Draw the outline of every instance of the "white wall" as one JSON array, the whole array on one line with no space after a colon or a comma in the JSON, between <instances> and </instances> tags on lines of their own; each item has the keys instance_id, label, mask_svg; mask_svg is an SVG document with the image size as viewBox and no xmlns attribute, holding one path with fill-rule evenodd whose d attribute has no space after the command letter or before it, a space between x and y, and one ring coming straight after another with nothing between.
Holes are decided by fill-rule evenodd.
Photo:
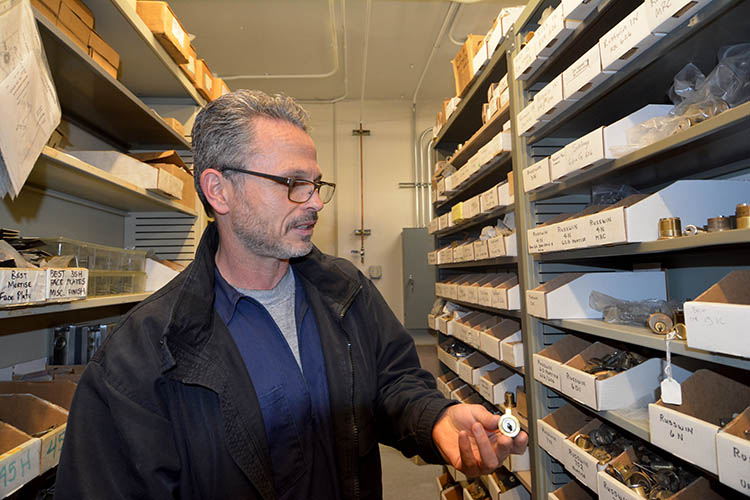
<instances>
[{"instance_id":1,"label":"white wall","mask_svg":"<svg viewBox=\"0 0 750 500\"><path fill-rule=\"evenodd\" d=\"M336 197L321 213L313 241L321 250L350 260L367 275L369 266L379 264L382 268L382 278L374 281L399 319L403 321L403 294L401 232L403 227L416 227L414 189L399 189L398 182L414 182L412 132L413 128L411 103L407 101L366 101L362 109L362 127L371 131L371 135L364 138L364 201L365 227L373 232L365 238L365 257L363 265L359 259L360 239L353 233L360 225L360 164L359 137L352 135L352 130L358 129L360 120L360 101L345 101L335 104L304 104L311 116L312 134L318 150L318 159L325 179L331 179L337 183ZM441 103L418 106L417 121L417 134L431 126Z\"/></svg>"}]
</instances>

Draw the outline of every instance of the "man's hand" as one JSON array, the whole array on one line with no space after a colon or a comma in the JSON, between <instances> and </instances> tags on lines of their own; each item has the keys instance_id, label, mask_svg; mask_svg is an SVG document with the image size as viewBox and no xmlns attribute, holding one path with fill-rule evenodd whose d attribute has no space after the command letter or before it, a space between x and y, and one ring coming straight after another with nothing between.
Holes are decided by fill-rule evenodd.
<instances>
[{"instance_id":1,"label":"man's hand","mask_svg":"<svg viewBox=\"0 0 750 500\"><path fill-rule=\"evenodd\" d=\"M526 448L529 436L523 431L513 439L502 434L498 429L499 415L494 415L481 405L473 404L457 404L447 408L438 420L432 430L432 438L446 461L469 477L475 477L493 472L499 467L509 454L521 454Z\"/></svg>"}]
</instances>

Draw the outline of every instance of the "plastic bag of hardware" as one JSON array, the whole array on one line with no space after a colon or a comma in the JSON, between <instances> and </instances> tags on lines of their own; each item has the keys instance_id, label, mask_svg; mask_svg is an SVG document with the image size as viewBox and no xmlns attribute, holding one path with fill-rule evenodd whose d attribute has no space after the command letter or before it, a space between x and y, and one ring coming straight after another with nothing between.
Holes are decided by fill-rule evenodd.
<instances>
[{"instance_id":1,"label":"plastic bag of hardware","mask_svg":"<svg viewBox=\"0 0 750 500\"><path fill-rule=\"evenodd\" d=\"M430 314L436 315L441 313L446 302L445 299L441 298L436 298L431 309Z\"/></svg>"},{"instance_id":2,"label":"plastic bag of hardware","mask_svg":"<svg viewBox=\"0 0 750 500\"><path fill-rule=\"evenodd\" d=\"M497 228L494 226L486 226L482 228L479 239L483 241L491 239L497 237L498 233L497 232Z\"/></svg>"},{"instance_id":3,"label":"plastic bag of hardware","mask_svg":"<svg viewBox=\"0 0 750 500\"><path fill-rule=\"evenodd\" d=\"M648 299L640 301L631 301L618 299L595 290L591 292L589 299L589 305L595 310L602 312L604 321L608 323L627 324L641 326L645 326L648 322L648 318L653 314L659 312L671 316L680 306L679 302L671 301L666 301L658 299Z\"/></svg>"},{"instance_id":4,"label":"plastic bag of hardware","mask_svg":"<svg viewBox=\"0 0 750 500\"><path fill-rule=\"evenodd\" d=\"M592 187L592 197L590 205L600 205L607 206L612 205L634 194L639 194L639 192L631 186L627 185L600 184Z\"/></svg>"}]
</instances>

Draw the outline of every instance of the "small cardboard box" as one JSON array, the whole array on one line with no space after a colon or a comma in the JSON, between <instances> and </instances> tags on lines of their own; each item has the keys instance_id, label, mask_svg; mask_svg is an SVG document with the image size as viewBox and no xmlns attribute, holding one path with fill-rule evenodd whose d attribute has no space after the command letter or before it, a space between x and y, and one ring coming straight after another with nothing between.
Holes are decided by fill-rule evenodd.
<instances>
[{"instance_id":1,"label":"small cardboard box","mask_svg":"<svg viewBox=\"0 0 750 500\"><path fill-rule=\"evenodd\" d=\"M503 366L496 366L491 370L487 371L480 377L478 382L479 392L482 397L496 405L504 402L504 396L506 392L516 393L516 387L523 384L523 377Z\"/></svg>"},{"instance_id":2,"label":"small cardboard box","mask_svg":"<svg viewBox=\"0 0 750 500\"><path fill-rule=\"evenodd\" d=\"M590 491L578 485L574 480L552 492L548 493L548 500L595 500L597 497L591 495Z\"/></svg>"},{"instance_id":3,"label":"small cardboard box","mask_svg":"<svg viewBox=\"0 0 750 500\"><path fill-rule=\"evenodd\" d=\"M45 297L47 301L54 302L62 302L87 298L88 280L88 269L84 268L45 268Z\"/></svg>"},{"instance_id":4,"label":"small cardboard box","mask_svg":"<svg viewBox=\"0 0 750 500\"><path fill-rule=\"evenodd\" d=\"M602 70L601 59L599 44L596 44L562 73L564 97L566 99L580 99L590 91L608 78L612 73L606 73Z\"/></svg>"},{"instance_id":5,"label":"small cardboard box","mask_svg":"<svg viewBox=\"0 0 750 500\"><path fill-rule=\"evenodd\" d=\"M480 195L480 207L482 213L488 213L494 209L499 207L499 200L498 195L497 186L494 186L488 190Z\"/></svg>"},{"instance_id":6,"label":"small cardboard box","mask_svg":"<svg viewBox=\"0 0 750 500\"><path fill-rule=\"evenodd\" d=\"M534 378L538 381L556 390L561 391L562 365L573 357L586 349L592 343L572 335L566 335L564 338L540 351L533 354L533 368Z\"/></svg>"},{"instance_id":7,"label":"small cardboard box","mask_svg":"<svg viewBox=\"0 0 750 500\"><path fill-rule=\"evenodd\" d=\"M117 80L118 74L118 68L110 63L107 59L93 48L88 46L87 51L88 55L113 78Z\"/></svg>"},{"instance_id":8,"label":"small cardboard box","mask_svg":"<svg viewBox=\"0 0 750 500\"><path fill-rule=\"evenodd\" d=\"M438 252L436 251L432 251L427 253L427 257L428 265L437 265L437 256Z\"/></svg>"},{"instance_id":9,"label":"small cardboard box","mask_svg":"<svg viewBox=\"0 0 750 500\"><path fill-rule=\"evenodd\" d=\"M469 34L466 41L451 62L452 63L456 92L456 96L461 96L472 80L475 73L473 66L473 61L474 57L484 45L484 36Z\"/></svg>"},{"instance_id":10,"label":"small cardboard box","mask_svg":"<svg viewBox=\"0 0 750 500\"><path fill-rule=\"evenodd\" d=\"M505 245L505 239L503 235L500 235L493 238L487 240L489 254L490 258L494 258L501 257L507 255Z\"/></svg>"},{"instance_id":11,"label":"small cardboard box","mask_svg":"<svg viewBox=\"0 0 750 500\"><path fill-rule=\"evenodd\" d=\"M80 0L62 0L62 2L46 1L44 2L52 9L56 3L64 5L73 11L78 18L90 29L93 30L95 26L95 20L92 11Z\"/></svg>"},{"instance_id":12,"label":"small cardboard box","mask_svg":"<svg viewBox=\"0 0 750 500\"><path fill-rule=\"evenodd\" d=\"M750 458L750 441L745 434L746 429L750 429L750 407L744 411L727 426L719 431L716 438L717 443L718 471L720 481L725 484L746 495L750 495Z\"/></svg>"},{"instance_id":13,"label":"small cardboard box","mask_svg":"<svg viewBox=\"0 0 750 500\"><path fill-rule=\"evenodd\" d=\"M537 441L539 446L546 450L549 455L562 462L565 455L564 441L571 435L589 422L591 418L571 404L566 404L541 419L537 419Z\"/></svg>"},{"instance_id":14,"label":"small cardboard box","mask_svg":"<svg viewBox=\"0 0 750 500\"><path fill-rule=\"evenodd\" d=\"M541 253L547 251L551 251L554 249L557 236L554 225L568 219L573 215L563 213L533 228L527 230L528 248L529 253Z\"/></svg>"},{"instance_id":15,"label":"small cardboard box","mask_svg":"<svg viewBox=\"0 0 750 500\"><path fill-rule=\"evenodd\" d=\"M457 375L452 372L448 372L436 377L436 384L437 388L444 396L448 397L451 391L448 387L448 383L456 379Z\"/></svg>"},{"instance_id":16,"label":"small cardboard box","mask_svg":"<svg viewBox=\"0 0 750 500\"><path fill-rule=\"evenodd\" d=\"M213 98L214 92L214 77L205 60L200 58L198 61L198 80L196 84L196 88L201 96L210 102Z\"/></svg>"},{"instance_id":17,"label":"small cardboard box","mask_svg":"<svg viewBox=\"0 0 750 500\"><path fill-rule=\"evenodd\" d=\"M511 185L508 181L498 184L498 192L499 202L500 206L508 206L513 205L514 201L514 195L511 189Z\"/></svg>"},{"instance_id":18,"label":"small cardboard box","mask_svg":"<svg viewBox=\"0 0 750 500\"><path fill-rule=\"evenodd\" d=\"M502 464L511 472L527 471L531 469L529 449L528 450L528 446L525 451L521 455L515 454L510 454Z\"/></svg>"},{"instance_id":19,"label":"small cardboard box","mask_svg":"<svg viewBox=\"0 0 750 500\"><path fill-rule=\"evenodd\" d=\"M463 402L467 399L473 394L475 393L474 389L467 384L462 387L458 389L451 392L450 399L457 401Z\"/></svg>"},{"instance_id":20,"label":"small cardboard box","mask_svg":"<svg viewBox=\"0 0 750 500\"><path fill-rule=\"evenodd\" d=\"M750 317L750 270L736 270L731 272L696 298L684 304L685 322L687 329L687 343L689 347L740 356L750 357L750 344L747 340L747 324Z\"/></svg>"},{"instance_id":21,"label":"small cardboard box","mask_svg":"<svg viewBox=\"0 0 750 500\"><path fill-rule=\"evenodd\" d=\"M625 300L642 300L645 292L651 298L666 300L666 280L664 271L644 271L636 272L564 273L526 292L526 304L528 313L539 318L550 319L574 319L578 318L601 319L601 312L593 309L589 303L590 294L594 290Z\"/></svg>"},{"instance_id":22,"label":"small cardboard box","mask_svg":"<svg viewBox=\"0 0 750 500\"><path fill-rule=\"evenodd\" d=\"M527 490L520 484L516 481L517 486L504 490L505 488L501 487L501 480L496 476L497 472L495 472L489 475L485 475L480 478L486 487L491 499L496 500L529 500L530 496Z\"/></svg>"},{"instance_id":23,"label":"small cardboard box","mask_svg":"<svg viewBox=\"0 0 750 500\"><path fill-rule=\"evenodd\" d=\"M189 52L190 41L186 31L174 14L167 2L159 1L139 1L137 3L137 13L167 52L177 64L183 64L188 62L187 55Z\"/></svg>"},{"instance_id":24,"label":"small cardboard box","mask_svg":"<svg viewBox=\"0 0 750 500\"><path fill-rule=\"evenodd\" d=\"M516 127L520 136L530 136L537 128L540 112L538 108L536 99L534 99L525 106L516 116Z\"/></svg>"},{"instance_id":25,"label":"small cardboard box","mask_svg":"<svg viewBox=\"0 0 750 500\"><path fill-rule=\"evenodd\" d=\"M52 8L46 3L41 0L31 0L31 5L38 10L55 26L57 19L57 14L59 10L60 0L58 0L55 2L48 2L52 4Z\"/></svg>"},{"instance_id":26,"label":"small cardboard box","mask_svg":"<svg viewBox=\"0 0 750 500\"><path fill-rule=\"evenodd\" d=\"M494 287L491 291L491 299L492 303L491 307L498 309L511 310L520 310L520 286L517 277L513 276L504 282Z\"/></svg>"},{"instance_id":27,"label":"small cardboard box","mask_svg":"<svg viewBox=\"0 0 750 500\"><path fill-rule=\"evenodd\" d=\"M527 80L540 68L549 57L539 56L537 54L538 50L535 36L527 45L522 48L513 60L514 75L516 80Z\"/></svg>"},{"instance_id":28,"label":"small cardboard box","mask_svg":"<svg viewBox=\"0 0 750 500\"><path fill-rule=\"evenodd\" d=\"M488 355L497 360L502 360L502 354L501 341L521 331L521 325L518 321L511 319L503 319L500 322L480 332L480 344L479 348Z\"/></svg>"},{"instance_id":29,"label":"small cardboard box","mask_svg":"<svg viewBox=\"0 0 750 500\"><path fill-rule=\"evenodd\" d=\"M120 57L117 51L115 50L100 37L97 33L92 31L90 34L88 42L89 47L99 54L112 66L115 68L119 68L120 62Z\"/></svg>"},{"instance_id":30,"label":"small cardboard box","mask_svg":"<svg viewBox=\"0 0 750 500\"><path fill-rule=\"evenodd\" d=\"M193 85L197 85L198 74L197 61L197 55L195 50L192 45L188 42L185 53L186 63L179 63L179 67L188 78Z\"/></svg>"},{"instance_id":31,"label":"small cardboard box","mask_svg":"<svg viewBox=\"0 0 750 500\"><path fill-rule=\"evenodd\" d=\"M565 99L563 89L563 76L560 74L550 82L541 90L536 95L534 99L538 114L537 119L542 122L546 122L551 120L573 104L576 101L572 99Z\"/></svg>"},{"instance_id":32,"label":"small cardboard box","mask_svg":"<svg viewBox=\"0 0 750 500\"><path fill-rule=\"evenodd\" d=\"M483 374L499 367L499 365L481 353L476 352L466 357L459 363L458 370L459 376L465 381L473 386L478 386L480 378Z\"/></svg>"},{"instance_id":33,"label":"small cardboard box","mask_svg":"<svg viewBox=\"0 0 750 500\"><path fill-rule=\"evenodd\" d=\"M134 153L132 156L150 165L166 171L181 181L182 181L182 189L175 202L188 208L194 209L197 202L197 195L195 189L193 174L175 150L169 150L167 151L151 153Z\"/></svg>"},{"instance_id":34,"label":"small cardboard box","mask_svg":"<svg viewBox=\"0 0 750 500\"><path fill-rule=\"evenodd\" d=\"M516 368L524 367L524 345L522 339L522 333L520 331L502 340L501 344L502 360L505 363Z\"/></svg>"},{"instance_id":35,"label":"small cardboard box","mask_svg":"<svg viewBox=\"0 0 750 500\"><path fill-rule=\"evenodd\" d=\"M477 195L471 198L470 198L463 203L464 209L464 219L470 219L480 214L481 213L480 204L480 195Z\"/></svg>"},{"instance_id":36,"label":"small cardboard box","mask_svg":"<svg viewBox=\"0 0 750 500\"><path fill-rule=\"evenodd\" d=\"M455 357L444 350L442 346L438 346L438 359L442 362L452 371L458 373L458 364L460 359Z\"/></svg>"},{"instance_id":37,"label":"small cardboard box","mask_svg":"<svg viewBox=\"0 0 750 500\"><path fill-rule=\"evenodd\" d=\"M465 381L456 376L456 378L446 383L445 387L447 391L446 398L451 399L456 399L452 396L460 390L466 387L468 387Z\"/></svg>"},{"instance_id":38,"label":"small cardboard box","mask_svg":"<svg viewBox=\"0 0 750 500\"><path fill-rule=\"evenodd\" d=\"M46 272L43 270L28 268L0 268L0 308L10 306L41 303L45 302L47 293Z\"/></svg>"},{"instance_id":39,"label":"small cardboard box","mask_svg":"<svg viewBox=\"0 0 750 500\"><path fill-rule=\"evenodd\" d=\"M0 394L32 394L40 398L63 408L66 410L70 410L74 394L77 387L75 383L69 380L53 380L49 381L29 382L14 381L0 382Z\"/></svg>"},{"instance_id":40,"label":"small cardboard box","mask_svg":"<svg viewBox=\"0 0 750 500\"><path fill-rule=\"evenodd\" d=\"M719 429L719 420L735 413L743 412L750 404L750 387L708 370L702 369L697 371L681 384L682 396L682 405L669 405L660 400L649 405L649 426L651 442L680 458L688 461L714 474L718 473L716 440Z\"/></svg>"},{"instance_id":41,"label":"small cardboard box","mask_svg":"<svg viewBox=\"0 0 750 500\"><path fill-rule=\"evenodd\" d=\"M480 72L487 62L489 58L486 43L483 38L483 42L479 46L477 50L472 59L472 68L473 76Z\"/></svg>"},{"instance_id":42,"label":"small cardboard box","mask_svg":"<svg viewBox=\"0 0 750 500\"><path fill-rule=\"evenodd\" d=\"M579 433L588 434L593 430L600 427L602 424L598 419L594 419L567 438L563 443L564 456L562 462L567 470L587 487L594 491L597 491L598 472L606 467L607 464L600 464L598 460L578 446L574 443L574 439Z\"/></svg>"},{"instance_id":43,"label":"small cardboard box","mask_svg":"<svg viewBox=\"0 0 750 500\"><path fill-rule=\"evenodd\" d=\"M474 260L477 261L485 260L490 258L487 240L476 240L473 245L474 245Z\"/></svg>"},{"instance_id":44,"label":"small cardboard box","mask_svg":"<svg viewBox=\"0 0 750 500\"><path fill-rule=\"evenodd\" d=\"M551 182L549 162L549 158L547 157L531 165L523 170L524 188L524 192L532 192L550 183Z\"/></svg>"},{"instance_id":45,"label":"small cardboard box","mask_svg":"<svg viewBox=\"0 0 750 500\"><path fill-rule=\"evenodd\" d=\"M444 489L445 489L452 483L452 479L449 474L446 472L436 478L437 492L440 496Z\"/></svg>"},{"instance_id":46,"label":"small cardboard box","mask_svg":"<svg viewBox=\"0 0 750 500\"><path fill-rule=\"evenodd\" d=\"M88 52L88 44L91 30L75 13L67 3L63 2L60 7L57 22L57 26L61 28L66 28L63 30L69 36L86 52Z\"/></svg>"},{"instance_id":47,"label":"small cardboard box","mask_svg":"<svg viewBox=\"0 0 750 500\"><path fill-rule=\"evenodd\" d=\"M583 370L589 360L593 358L602 358L616 351L612 346L596 342L561 366L561 392L597 411L613 410L628 407L648 397L655 401L666 363L664 359L658 358L648 359L630 369L601 380ZM672 376L679 381L685 380L691 373L687 371L673 364L672 369Z\"/></svg>"},{"instance_id":48,"label":"small cardboard box","mask_svg":"<svg viewBox=\"0 0 750 500\"><path fill-rule=\"evenodd\" d=\"M541 56L548 57L552 55L561 45L575 30L581 23L581 21L565 18L564 9L562 5L558 5L547 17L541 25L536 31L534 37L537 57Z\"/></svg>"},{"instance_id":49,"label":"small cardboard box","mask_svg":"<svg viewBox=\"0 0 750 500\"><path fill-rule=\"evenodd\" d=\"M5 498L39 475L40 469L41 439L33 438L15 427L0 421L0 477L6 478L0 484L0 498Z\"/></svg>"},{"instance_id":50,"label":"small cardboard box","mask_svg":"<svg viewBox=\"0 0 750 500\"><path fill-rule=\"evenodd\" d=\"M462 488L459 484L445 489L440 494L440 500L463 500Z\"/></svg>"},{"instance_id":51,"label":"small cardboard box","mask_svg":"<svg viewBox=\"0 0 750 500\"><path fill-rule=\"evenodd\" d=\"M646 0L645 2L650 20L649 21L653 33L662 34L667 34L692 17L696 13L713 0Z\"/></svg>"},{"instance_id":52,"label":"small cardboard box","mask_svg":"<svg viewBox=\"0 0 750 500\"><path fill-rule=\"evenodd\" d=\"M58 464L63 444L67 420L68 412L60 407L31 394L12 394L8 395L0 395L0 420L9 424L30 435L36 435L41 437L40 462L40 474L45 472Z\"/></svg>"},{"instance_id":53,"label":"small cardboard box","mask_svg":"<svg viewBox=\"0 0 750 500\"><path fill-rule=\"evenodd\" d=\"M183 126L181 122L175 118L167 117L163 117L162 119L174 130L181 136L185 137L185 131Z\"/></svg>"},{"instance_id":54,"label":"small cardboard box","mask_svg":"<svg viewBox=\"0 0 750 500\"><path fill-rule=\"evenodd\" d=\"M509 256L518 256L518 251L517 234L518 233L514 232L510 234L505 236L504 235L506 254ZM520 310L520 301L518 307Z\"/></svg>"},{"instance_id":55,"label":"small cardboard box","mask_svg":"<svg viewBox=\"0 0 750 500\"><path fill-rule=\"evenodd\" d=\"M652 16L648 5L644 3L634 10L600 39L599 44L601 55L601 62L603 70L607 72L614 72L622 68L663 37L663 34L652 34Z\"/></svg>"}]
</instances>

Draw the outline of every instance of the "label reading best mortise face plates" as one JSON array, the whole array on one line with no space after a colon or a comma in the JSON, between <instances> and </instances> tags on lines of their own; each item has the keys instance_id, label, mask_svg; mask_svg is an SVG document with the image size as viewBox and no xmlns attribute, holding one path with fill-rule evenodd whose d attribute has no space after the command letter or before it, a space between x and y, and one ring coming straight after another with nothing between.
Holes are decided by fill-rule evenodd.
<instances>
[{"instance_id":1,"label":"label reading best mortise face plates","mask_svg":"<svg viewBox=\"0 0 750 500\"><path fill-rule=\"evenodd\" d=\"M44 271L32 269L18 268L0 270L0 307L8 305L37 303L45 301L46 296L46 275Z\"/></svg>"}]
</instances>

